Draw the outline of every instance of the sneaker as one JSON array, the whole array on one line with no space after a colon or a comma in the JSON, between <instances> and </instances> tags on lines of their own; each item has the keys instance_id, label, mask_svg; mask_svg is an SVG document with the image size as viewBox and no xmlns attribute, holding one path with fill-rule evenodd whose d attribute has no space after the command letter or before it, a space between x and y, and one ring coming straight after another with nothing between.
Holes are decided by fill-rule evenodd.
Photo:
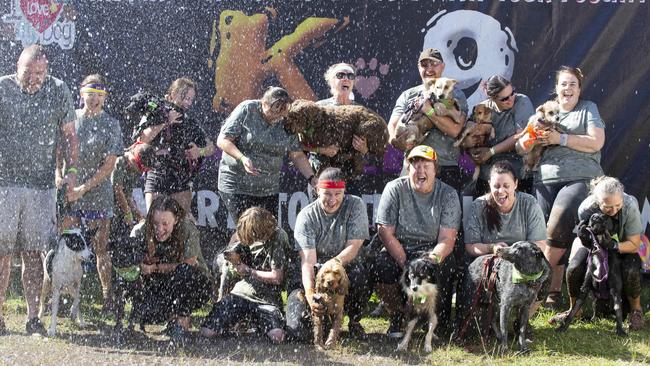
<instances>
[{"instance_id":1,"label":"sneaker","mask_svg":"<svg viewBox=\"0 0 650 366\"><path fill-rule=\"evenodd\" d=\"M26 324L25 328L28 335L37 334L44 336L47 334L46 330L42 323L38 317L29 320Z\"/></svg>"},{"instance_id":2,"label":"sneaker","mask_svg":"<svg viewBox=\"0 0 650 366\"><path fill-rule=\"evenodd\" d=\"M391 318L389 327L387 331L387 336L392 339L398 339L403 337L404 336L404 332L402 330L402 317L400 316L392 316Z\"/></svg>"},{"instance_id":3,"label":"sneaker","mask_svg":"<svg viewBox=\"0 0 650 366\"><path fill-rule=\"evenodd\" d=\"M634 331L638 331L643 329L645 325L644 315L642 311L640 310L633 310L629 315L628 319L629 321L629 330Z\"/></svg>"},{"instance_id":4,"label":"sneaker","mask_svg":"<svg viewBox=\"0 0 650 366\"><path fill-rule=\"evenodd\" d=\"M367 339L367 335L362 325L358 322L351 322L348 324L348 328L349 336L352 338L356 339L363 340Z\"/></svg>"},{"instance_id":5,"label":"sneaker","mask_svg":"<svg viewBox=\"0 0 650 366\"><path fill-rule=\"evenodd\" d=\"M369 314L371 317L375 317L376 318L380 317L385 314L384 313L385 303L382 301L380 301L373 311Z\"/></svg>"}]
</instances>

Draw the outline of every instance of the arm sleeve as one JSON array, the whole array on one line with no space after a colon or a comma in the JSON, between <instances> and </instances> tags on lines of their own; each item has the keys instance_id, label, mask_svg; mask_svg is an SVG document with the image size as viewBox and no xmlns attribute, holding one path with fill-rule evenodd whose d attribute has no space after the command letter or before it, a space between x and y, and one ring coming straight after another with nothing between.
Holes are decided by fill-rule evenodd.
<instances>
[{"instance_id":1,"label":"arm sleeve","mask_svg":"<svg viewBox=\"0 0 650 366\"><path fill-rule=\"evenodd\" d=\"M459 229L462 215L461 210L460 203L458 195L455 190L450 187L448 187L445 192L443 199L442 212L441 210L440 228Z\"/></svg>"},{"instance_id":2,"label":"arm sleeve","mask_svg":"<svg viewBox=\"0 0 650 366\"><path fill-rule=\"evenodd\" d=\"M362 200L356 197L349 197L352 203L349 217L347 221L347 236L346 240L368 240L369 238L368 219L367 210Z\"/></svg>"},{"instance_id":3,"label":"arm sleeve","mask_svg":"<svg viewBox=\"0 0 650 366\"><path fill-rule=\"evenodd\" d=\"M386 186L381 196L378 207L376 223L396 227L398 223L399 203L399 199L398 188L395 182L389 182Z\"/></svg>"},{"instance_id":4,"label":"arm sleeve","mask_svg":"<svg viewBox=\"0 0 650 366\"><path fill-rule=\"evenodd\" d=\"M248 111L245 102L238 105L235 109L225 121L221 128L220 133L225 136L232 138L238 138L241 134L243 129L242 126L242 122L245 118Z\"/></svg>"},{"instance_id":5,"label":"arm sleeve","mask_svg":"<svg viewBox=\"0 0 650 366\"><path fill-rule=\"evenodd\" d=\"M312 218L308 209L303 209L297 214L294 232L294 238L296 242L296 250L315 249L316 245L317 232L316 231L316 223Z\"/></svg>"}]
</instances>

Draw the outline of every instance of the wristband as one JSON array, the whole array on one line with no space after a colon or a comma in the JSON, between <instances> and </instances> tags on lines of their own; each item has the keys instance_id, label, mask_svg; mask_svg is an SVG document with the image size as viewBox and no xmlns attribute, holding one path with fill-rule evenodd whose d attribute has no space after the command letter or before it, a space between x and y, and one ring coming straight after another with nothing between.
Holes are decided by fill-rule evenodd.
<instances>
[{"instance_id":1,"label":"wristband","mask_svg":"<svg viewBox=\"0 0 650 366\"><path fill-rule=\"evenodd\" d=\"M561 134L560 137L560 145L563 146L567 146L568 140L568 134Z\"/></svg>"},{"instance_id":2,"label":"wristband","mask_svg":"<svg viewBox=\"0 0 650 366\"><path fill-rule=\"evenodd\" d=\"M429 111L424 113L426 117L431 117L433 116L435 112L435 109L432 105L432 107Z\"/></svg>"},{"instance_id":3,"label":"wristband","mask_svg":"<svg viewBox=\"0 0 650 366\"><path fill-rule=\"evenodd\" d=\"M439 264L441 261L440 257L436 254L432 253L430 254L429 255L430 260L431 259L434 264Z\"/></svg>"},{"instance_id":4,"label":"wristband","mask_svg":"<svg viewBox=\"0 0 650 366\"><path fill-rule=\"evenodd\" d=\"M243 164L243 160L245 157L246 156L242 154L242 155L238 160L242 162Z\"/></svg>"},{"instance_id":5,"label":"wristband","mask_svg":"<svg viewBox=\"0 0 650 366\"><path fill-rule=\"evenodd\" d=\"M77 174L78 172L77 168L73 166L72 166L68 168L67 169L67 174L68 174L72 173Z\"/></svg>"},{"instance_id":6,"label":"wristband","mask_svg":"<svg viewBox=\"0 0 650 366\"><path fill-rule=\"evenodd\" d=\"M493 157L496 153L495 149L494 147L490 147L489 151Z\"/></svg>"},{"instance_id":7,"label":"wristband","mask_svg":"<svg viewBox=\"0 0 650 366\"><path fill-rule=\"evenodd\" d=\"M206 156L205 155L205 148L200 148L199 151L199 155L202 157Z\"/></svg>"}]
</instances>

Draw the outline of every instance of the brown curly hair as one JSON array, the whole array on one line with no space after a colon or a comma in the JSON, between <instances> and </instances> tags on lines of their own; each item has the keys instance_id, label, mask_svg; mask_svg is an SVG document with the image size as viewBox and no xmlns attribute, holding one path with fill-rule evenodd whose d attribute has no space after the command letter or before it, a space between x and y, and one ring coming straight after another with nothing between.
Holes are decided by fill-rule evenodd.
<instances>
[{"instance_id":1,"label":"brown curly hair","mask_svg":"<svg viewBox=\"0 0 650 366\"><path fill-rule=\"evenodd\" d=\"M238 219L236 231L241 243L246 245L250 245L258 241L264 242L271 238L275 232L277 227L277 219L267 210L260 207L251 207L243 212Z\"/></svg>"}]
</instances>

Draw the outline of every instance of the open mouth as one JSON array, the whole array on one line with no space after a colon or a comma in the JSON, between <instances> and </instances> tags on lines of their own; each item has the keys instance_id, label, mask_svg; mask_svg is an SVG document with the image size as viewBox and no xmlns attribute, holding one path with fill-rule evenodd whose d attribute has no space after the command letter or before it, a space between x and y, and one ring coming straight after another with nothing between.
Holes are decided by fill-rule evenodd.
<instances>
[{"instance_id":1,"label":"open mouth","mask_svg":"<svg viewBox=\"0 0 650 366\"><path fill-rule=\"evenodd\" d=\"M505 205L506 204L508 200L508 196L506 195L502 196L498 196L496 199L497 204L501 205Z\"/></svg>"},{"instance_id":2,"label":"open mouth","mask_svg":"<svg viewBox=\"0 0 650 366\"><path fill-rule=\"evenodd\" d=\"M343 90L347 90L346 91L350 89L350 86L346 85L342 85L341 89Z\"/></svg>"}]
</instances>

